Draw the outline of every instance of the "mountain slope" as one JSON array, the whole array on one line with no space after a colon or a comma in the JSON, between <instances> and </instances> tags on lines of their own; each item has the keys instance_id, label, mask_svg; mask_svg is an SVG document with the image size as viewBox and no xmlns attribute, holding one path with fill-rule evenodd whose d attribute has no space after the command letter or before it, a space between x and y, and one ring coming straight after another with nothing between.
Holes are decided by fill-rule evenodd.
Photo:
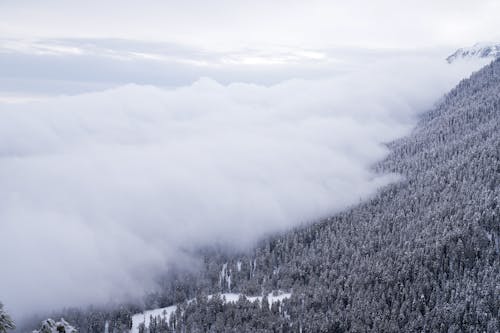
<instances>
[{"instance_id":1,"label":"mountain slope","mask_svg":"<svg viewBox=\"0 0 500 333\"><path fill-rule=\"evenodd\" d=\"M303 228L265 242L252 255L228 259L232 289L255 293L279 289L292 291L291 301L285 301L281 312L273 315L284 319L280 330L316 332L373 331L381 332L422 331L445 332L476 331L495 332L499 330L500 298L500 59L462 82L446 96L436 108L423 117L412 135L391 144L392 154L377 167L380 171L401 173L406 179L385 189L370 201L318 224ZM211 327L202 328L201 313L211 306L193 304L186 307L187 315L174 318L177 326L210 331ZM225 331L277 329L271 323L257 327L234 323L234 309L221 308ZM214 275L215 258L207 258L207 276ZM221 284L221 290L229 289L227 285Z\"/></svg>"},{"instance_id":2,"label":"mountain slope","mask_svg":"<svg viewBox=\"0 0 500 333\"><path fill-rule=\"evenodd\" d=\"M471 47L465 48L461 48L448 57L446 59L448 63L452 63L460 59L481 58L495 58L500 57L500 43L477 43Z\"/></svg>"},{"instance_id":3,"label":"mountain slope","mask_svg":"<svg viewBox=\"0 0 500 333\"><path fill-rule=\"evenodd\" d=\"M148 296L145 308L157 308L177 304L176 311L171 313L170 318L152 322L145 330L152 333L173 332L387 332L498 332L500 313L500 58L461 83L445 96L435 108L423 116L411 135L390 144L391 156L375 167L381 172L396 172L404 177L402 181L385 188L369 201L323 221L263 241L250 254L232 255L222 251L206 252L203 260L204 268L197 272L172 271L165 278L161 291ZM110 320L109 327L128 327L132 311L66 312L63 317L85 332L102 332L105 320ZM277 290L290 291L291 297L269 307L253 303L243 298L235 302L223 302L220 297L207 298L206 294L223 293L242 293L246 295L264 295ZM264 297L262 303L270 303Z\"/></svg>"}]
</instances>

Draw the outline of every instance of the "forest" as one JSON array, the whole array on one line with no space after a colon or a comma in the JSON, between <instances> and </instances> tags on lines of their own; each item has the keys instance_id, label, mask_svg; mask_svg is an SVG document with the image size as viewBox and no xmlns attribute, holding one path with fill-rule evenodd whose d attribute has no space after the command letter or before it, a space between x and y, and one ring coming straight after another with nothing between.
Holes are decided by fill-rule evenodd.
<instances>
[{"instance_id":1,"label":"forest","mask_svg":"<svg viewBox=\"0 0 500 333\"><path fill-rule=\"evenodd\" d=\"M370 199L334 216L264 239L250 253L236 253L220 248L200 249L198 255L203 268L194 272L179 268L170 270L162 279L160 290L145 297L143 304L123 304L112 309L95 307L85 309L75 308L52 314L56 317L62 317L81 332L128 332L132 327L131 315L145 310L177 304L177 309L167 318L152 318L150 325L140 327L140 333L190 332L500 332L500 58L458 84L439 101L433 109L423 115L410 135L388 144L391 154L374 167L378 172L401 174L401 180L385 187ZM265 297L260 301L251 302L243 296L237 302L224 302L222 294L228 292L249 295L264 295L278 291L290 292L291 298L271 303ZM34 319L30 324L32 330L40 324Z\"/></svg>"}]
</instances>

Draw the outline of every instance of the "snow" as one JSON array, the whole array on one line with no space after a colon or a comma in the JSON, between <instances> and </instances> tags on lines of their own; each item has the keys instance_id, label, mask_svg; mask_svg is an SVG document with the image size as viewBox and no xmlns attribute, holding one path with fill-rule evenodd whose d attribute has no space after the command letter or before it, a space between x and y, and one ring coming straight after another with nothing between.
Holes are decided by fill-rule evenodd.
<instances>
[{"instance_id":1,"label":"snow","mask_svg":"<svg viewBox=\"0 0 500 333\"><path fill-rule=\"evenodd\" d=\"M62 318L61 319L61 320L57 322L50 318L48 319L43 321L39 330L34 330L33 333L57 333L61 332L72 333L77 333L77 330Z\"/></svg>"},{"instance_id":2,"label":"snow","mask_svg":"<svg viewBox=\"0 0 500 333\"><path fill-rule=\"evenodd\" d=\"M178 305L173 305L167 307L154 309L145 311L141 313L135 314L132 317L132 328L130 333L138 333L140 324L143 323L147 328L149 325L151 316L156 317L160 316L162 318L169 319L171 314L176 311ZM278 301L282 302L282 301L291 297L291 293L286 293L282 291L280 291L273 293L269 293L267 296L269 302L269 306ZM242 294L236 293L222 293L221 297L225 302L230 303L236 303ZM263 296L245 296L251 303L257 300L261 303ZM213 295L208 295L208 299L212 299ZM191 302L194 300L192 299L187 302Z\"/></svg>"},{"instance_id":3,"label":"snow","mask_svg":"<svg viewBox=\"0 0 500 333\"><path fill-rule=\"evenodd\" d=\"M219 287L222 287L223 283L226 281L227 275L227 263L224 263L221 272L219 274Z\"/></svg>"},{"instance_id":4,"label":"snow","mask_svg":"<svg viewBox=\"0 0 500 333\"><path fill-rule=\"evenodd\" d=\"M227 302L230 303L234 303L238 301L240 294L234 293L223 293L222 295L221 293L221 298ZM209 301L213 296L214 295L209 295L208 297Z\"/></svg>"},{"instance_id":5,"label":"snow","mask_svg":"<svg viewBox=\"0 0 500 333\"><path fill-rule=\"evenodd\" d=\"M280 301L280 302L291 297L291 293L285 293L280 291L276 294L278 295L273 295L273 293L269 293L267 296L270 305L275 302ZM220 296L228 303L236 303L242 294L236 293L224 293ZM261 303L263 296L245 296L245 298L249 300L251 302L253 302L257 300ZM214 295L209 295L208 297L210 300L213 296Z\"/></svg>"},{"instance_id":6,"label":"snow","mask_svg":"<svg viewBox=\"0 0 500 333\"><path fill-rule=\"evenodd\" d=\"M168 319L172 313L176 311L177 307L176 305L172 305L167 307L144 311L143 313L134 314L132 317L132 326L131 333L139 333L139 325L143 322L147 328L149 325L151 316L154 317L159 317Z\"/></svg>"},{"instance_id":7,"label":"snow","mask_svg":"<svg viewBox=\"0 0 500 333\"><path fill-rule=\"evenodd\" d=\"M451 55L446 59L450 64L458 59L488 58L493 58L500 57L500 43L477 43L471 47L465 48L461 48Z\"/></svg>"},{"instance_id":8,"label":"snow","mask_svg":"<svg viewBox=\"0 0 500 333\"><path fill-rule=\"evenodd\" d=\"M256 260L257 259L254 259L252 264L252 262L250 262L251 266L251 275L253 278L255 270L257 265Z\"/></svg>"},{"instance_id":9,"label":"snow","mask_svg":"<svg viewBox=\"0 0 500 333\"><path fill-rule=\"evenodd\" d=\"M278 292L277 295L273 295L273 293L268 294L268 298L270 305L278 301L282 302L283 300L288 299L291 297L291 293Z\"/></svg>"}]
</instances>

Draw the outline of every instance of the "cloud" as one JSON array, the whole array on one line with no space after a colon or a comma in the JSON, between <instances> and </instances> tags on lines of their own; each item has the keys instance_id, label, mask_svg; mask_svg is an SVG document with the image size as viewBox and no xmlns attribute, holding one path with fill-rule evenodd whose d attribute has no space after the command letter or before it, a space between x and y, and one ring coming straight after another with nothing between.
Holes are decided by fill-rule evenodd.
<instances>
[{"instance_id":1,"label":"cloud","mask_svg":"<svg viewBox=\"0 0 500 333\"><path fill-rule=\"evenodd\" d=\"M456 49L444 47L417 50L399 49L370 49L354 47L340 47L311 49L296 47L274 46L244 48L221 51L212 51L202 48L173 43L137 41L124 39L80 39L76 38L60 39L0 39L0 66L3 70L0 79L0 99L9 100L20 100L23 96L30 99L53 95L68 94L77 94L114 88L131 83L169 87L190 85L201 77L209 77L223 84L234 82L247 82L262 85L272 85L295 78L311 79L326 78L348 72L378 61L418 55L446 57Z\"/></svg>"},{"instance_id":2,"label":"cloud","mask_svg":"<svg viewBox=\"0 0 500 333\"><path fill-rule=\"evenodd\" d=\"M344 1L336 0L313 0L309 1L289 0L267 0L243 1L214 0L209 2L200 0L170 1L121 1L113 0L103 1L89 0L82 4L58 0L3 1L0 5L0 31L7 37L43 37L47 38L68 37L107 37L179 42L219 49L239 45L283 45L315 47L346 45L381 47L406 47L410 48L444 44L458 46L472 44L480 40L497 38L500 26L497 17L500 7L497 0L465 1L450 0L432 1L428 0L414 1L379 0L375 2L363 0Z\"/></svg>"},{"instance_id":3,"label":"cloud","mask_svg":"<svg viewBox=\"0 0 500 333\"><path fill-rule=\"evenodd\" d=\"M174 43L158 43L120 39L76 39L25 40L11 39L0 39L0 67L4 68L0 82L0 93L6 94L41 95L76 94L113 88L130 83L161 86L181 86L191 84L201 77L210 77L220 83L239 82L249 82L267 85L275 84L295 77L308 78L328 77L336 73L348 71L359 63L370 62L377 58L400 55L401 51L380 51L346 48L337 48L329 50L319 50L285 47L247 48L221 52L186 46ZM448 50L441 55L446 56L454 50Z\"/></svg>"},{"instance_id":4,"label":"cloud","mask_svg":"<svg viewBox=\"0 0 500 333\"><path fill-rule=\"evenodd\" d=\"M323 80L291 80L268 87L251 84L222 85L211 79L201 79L191 85L169 90L132 84L106 91L21 104L0 104L0 253L4 254L0 292L3 302L17 315L66 305L105 302L112 298L138 295L154 285L154 277L170 263L184 260L184 250L220 242L236 247L250 246L259 238L338 211L369 197L380 187L396 179L396 175L377 175L369 167L387 155L384 143L408 133L418 112L428 109L437 98L471 70L472 64L448 65L440 58L438 64L431 59L417 58L371 64L351 73Z\"/></svg>"}]
</instances>

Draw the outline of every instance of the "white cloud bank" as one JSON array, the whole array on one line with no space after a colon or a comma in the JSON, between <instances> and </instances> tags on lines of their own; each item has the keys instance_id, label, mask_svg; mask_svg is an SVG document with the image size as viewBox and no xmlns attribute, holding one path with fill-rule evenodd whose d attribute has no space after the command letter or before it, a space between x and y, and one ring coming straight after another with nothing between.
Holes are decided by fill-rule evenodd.
<instances>
[{"instance_id":1,"label":"white cloud bank","mask_svg":"<svg viewBox=\"0 0 500 333\"><path fill-rule=\"evenodd\" d=\"M305 81L293 80L269 87L246 84L221 85L209 79L202 79L192 85L172 90L164 90L150 86L127 85L113 90L24 104L0 104L0 226L2 262L0 296L11 312L19 314L66 305L104 302L117 295L138 293L151 286L154 275L164 269L166 263L182 259L182 250L219 241L238 246L247 246L266 233L282 230L345 208L372 194L381 186L393 180L395 176L374 174L369 167L388 153L382 144L407 133L417 112L423 111L471 70L472 63L462 67L422 59L376 64L357 72L326 80Z\"/></svg>"}]
</instances>

